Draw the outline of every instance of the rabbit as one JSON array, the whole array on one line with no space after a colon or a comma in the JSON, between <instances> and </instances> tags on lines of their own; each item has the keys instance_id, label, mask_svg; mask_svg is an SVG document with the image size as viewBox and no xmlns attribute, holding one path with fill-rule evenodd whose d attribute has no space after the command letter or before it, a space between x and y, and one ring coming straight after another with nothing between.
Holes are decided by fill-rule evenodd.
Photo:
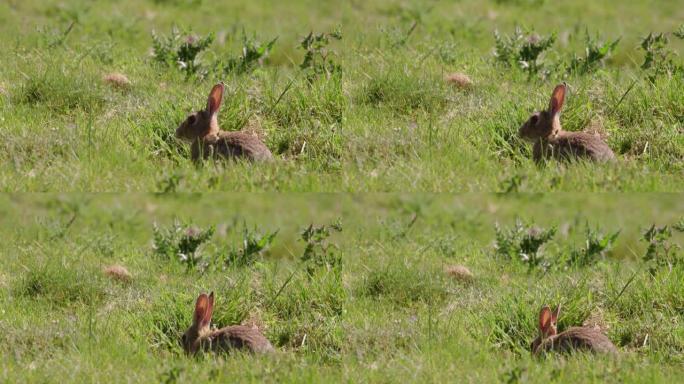
<instances>
[{"instance_id":1,"label":"rabbit","mask_svg":"<svg viewBox=\"0 0 684 384\"><path fill-rule=\"evenodd\" d=\"M531 352L535 355L553 351L558 352L585 351L615 355L617 355L618 350L608 337L595 328L591 327L571 327L562 333L557 333L557 321L560 310L560 305L558 305L553 313L548 306L544 306L541 310L539 316L539 326L540 334L531 344Z\"/></svg>"},{"instance_id":2,"label":"rabbit","mask_svg":"<svg viewBox=\"0 0 684 384\"><path fill-rule=\"evenodd\" d=\"M182 346L187 354L195 354L199 351L220 351L229 352L233 350L242 350L254 353L269 353L274 352L274 348L270 342L256 329L245 325L235 325L213 330L209 327L213 311L214 295L212 291L208 296L204 293L200 294L196 302L193 319L193 323L183 335L181 339Z\"/></svg>"},{"instance_id":3,"label":"rabbit","mask_svg":"<svg viewBox=\"0 0 684 384\"><path fill-rule=\"evenodd\" d=\"M519 129L519 136L530 141L534 142L533 155L535 162L539 162L543 159L552 157L561 160L571 160L577 158L584 158L598 162L611 162L615 160L615 155L608 145L599 137L587 132L572 132L561 130L560 115L564 102L567 87L564 83L556 86L552 93L548 110L535 112Z\"/></svg>"},{"instance_id":4,"label":"rabbit","mask_svg":"<svg viewBox=\"0 0 684 384\"><path fill-rule=\"evenodd\" d=\"M218 121L218 112L221 105L225 88L222 82L213 86L210 92L206 109L198 111L190 115L180 124L175 133L177 138L185 139L192 142L191 153L193 161L215 157L221 157L229 159L242 158L252 161L267 161L273 158L272 154L265 144L251 134L240 131L232 132L219 130Z\"/></svg>"}]
</instances>

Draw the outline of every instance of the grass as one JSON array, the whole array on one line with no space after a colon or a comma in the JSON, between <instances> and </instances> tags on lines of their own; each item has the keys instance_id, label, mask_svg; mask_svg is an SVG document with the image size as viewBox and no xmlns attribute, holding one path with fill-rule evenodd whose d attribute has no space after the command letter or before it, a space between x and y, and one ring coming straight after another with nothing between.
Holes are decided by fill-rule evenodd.
<instances>
[{"instance_id":1,"label":"grass","mask_svg":"<svg viewBox=\"0 0 684 384\"><path fill-rule=\"evenodd\" d=\"M684 201L678 193L684 188L684 64L681 60L684 10L676 0L620 2L523 0L461 1L368 0L363 2L154 0L8 0L0 3L0 192L0 353L0 382L550 382L673 382L684 373ZM563 80L570 86L562 121L568 131L590 130L602 135L619 158L616 164L567 163L533 164L530 145L517 138L517 129L533 111L546 106L552 87ZM248 130L260 136L277 158L273 163L218 162L190 163L188 146L173 138L176 127L190 112L203 107L210 87L220 80L227 85L219 123L224 130ZM279 352L269 358L244 354L184 356L178 340L191 321L193 302L201 291L216 292L215 325L246 324L259 327ZM621 351L619 359L583 354L535 358L528 352L540 306L561 304L560 329L584 323L600 327ZM467 75L473 85L462 88L443 80L455 71ZM115 86L104 79L115 72L127 78Z\"/></svg>"},{"instance_id":2,"label":"grass","mask_svg":"<svg viewBox=\"0 0 684 384\"><path fill-rule=\"evenodd\" d=\"M0 30L5 58L0 74L0 185L4 191L354 191L424 191L447 192L478 191L681 191L684 147L682 139L684 78L680 74L658 76L653 83L640 67L644 57L639 43L651 32L675 32L684 16L677 1L596 2L506 1L429 2L377 0L340 4L315 4L305 1L210 2L199 0L151 1L9 1L0 5ZM273 164L206 164L198 169L188 159L188 148L173 138L173 131L189 111L202 107L212 83L225 80L229 94L221 113L221 126L230 130L247 128L259 133L278 160ZM563 79L572 86L562 124L569 130L591 129L603 133L620 160L616 165L572 164L533 165L530 146L516 137L517 129L532 111L545 106L552 86ZM494 31L510 36L517 23L544 36L555 34L557 42L535 62L550 73L544 78L496 62ZM152 33L168 37L174 24L184 31L215 38L208 49L197 54L189 49L182 55L187 71L180 71L174 63L160 64L149 55L153 45ZM603 65L592 63L588 70L569 72L562 69L585 55L586 36L608 42L621 39ZM339 26L343 37L314 52L318 74L299 68L306 53L299 42L310 33L333 32ZM445 74L464 71L475 83L465 91L444 83ZM129 88L113 88L103 83L102 76L119 71L132 81ZM681 52L682 41L671 35L668 49ZM237 62L245 62L240 71L222 70ZM339 65L341 75L325 76L325 72ZM262 57L267 43L275 40L267 57ZM249 43L249 59L241 48ZM681 57L672 56L673 63L681 65Z\"/></svg>"},{"instance_id":3,"label":"grass","mask_svg":"<svg viewBox=\"0 0 684 384\"><path fill-rule=\"evenodd\" d=\"M674 254L670 267L643 259L649 245L643 238L651 224L681 228L684 210L680 196L642 194L464 195L188 194L174 196L129 194L109 195L0 195L0 258L0 381L51 382L210 382L237 381L300 382L339 381L484 382L671 382L682 375L684 356L684 294L681 283L684 273L681 231L655 246L660 258L667 246ZM184 357L177 339L190 323L193 302L198 292L211 290L217 293L215 324L256 324L279 350L272 358L243 355ZM560 329L585 322L602 327L621 352L618 360L584 354L533 359L526 348L536 335L535 318L541 305L563 303ZM189 266L166 247L160 258L161 229L173 230L182 224L193 227L191 234L205 240L192 251L203 261L244 246L246 233L276 234L250 263ZM558 230L535 251L545 262L531 267L511 251L503 259L493 242L522 241L512 232L516 225ZM566 262L591 241L619 231L619 235L591 264ZM123 264L132 276L130 281L113 280L103 273L104 266ZM472 280L459 280L445 273L446 266L464 264L473 274ZM325 235L310 236L323 225L336 225ZM207 240L200 232L209 228L215 229Z\"/></svg>"}]
</instances>

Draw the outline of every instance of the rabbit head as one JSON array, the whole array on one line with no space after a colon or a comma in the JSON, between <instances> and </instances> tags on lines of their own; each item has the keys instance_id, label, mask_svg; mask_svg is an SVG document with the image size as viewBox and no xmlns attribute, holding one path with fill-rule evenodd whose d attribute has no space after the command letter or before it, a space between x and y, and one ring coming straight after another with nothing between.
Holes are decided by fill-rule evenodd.
<instances>
[{"instance_id":1,"label":"rabbit head","mask_svg":"<svg viewBox=\"0 0 684 384\"><path fill-rule=\"evenodd\" d=\"M556 335L557 333L557 321L560 311L560 303L553 312L552 312L548 306L544 306L541 310L539 314L539 336L532 342L531 347L532 352L535 352L541 343L545 340Z\"/></svg>"},{"instance_id":2,"label":"rabbit head","mask_svg":"<svg viewBox=\"0 0 684 384\"><path fill-rule=\"evenodd\" d=\"M519 129L519 134L522 138L534 141L555 136L561 130L560 115L564 102L566 90L566 84L564 83L555 87L552 93L548 110L534 112L531 116Z\"/></svg>"},{"instance_id":3,"label":"rabbit head","mask_svg":"<svg viewBox=\"0 0 684 384\"><path fill-rule=\"evenodd\" d=\"M196 301L193 318L193 323L183 335L181 340L184 350L189 354L195 354L199 349L201 344L202 336L206 334L210 331L210 323L213 311L214 299L214 295L212 291L209 295L204 293L200 294Z\"/></svg>"},{"instance_id":4,"label":"rabbit head","mask_svg":"<svg viewBox=\"0 0 684 384\"><path fill-rule=\"evenodd\" d=\"M176 137L192 141L198 138L202 138L213 134L217 134L219 130L218 121L218 112L222 102L225 87L222 82L213 86L209 94L206 109L194 112L185 119L176 130Z\"/></svg>"}]
</instances>

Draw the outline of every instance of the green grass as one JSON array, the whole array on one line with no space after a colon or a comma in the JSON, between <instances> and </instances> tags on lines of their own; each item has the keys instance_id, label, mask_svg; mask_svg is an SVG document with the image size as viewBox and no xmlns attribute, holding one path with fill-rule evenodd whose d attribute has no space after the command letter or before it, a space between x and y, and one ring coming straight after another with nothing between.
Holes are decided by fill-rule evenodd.
<instances>
[{"instance_id":1,"label":"green grass","mask_svg":"<svg viewBox=\"0 0 684 384\"><path fill-rule=\"evenodd\" d=\"M0 196L0 259L0 382L219 382L230 381L307 382L333 381L374 382L549 382L673 382L683 374L684 350L684 253L676 248L677 264L654 269L641 259L647 250L641 234L652 225L683 225L683 200L677 195L465 195L461 196L431 195L220 194L164 196L144 195L8 195ZM206 355L191 359L183 355L177 340L190 322L194 299L200 291L216 291L217 303L214 321L218 326L239 323L258 324L279 352L272 357ZM621 352L617 360L584 354L534 359L526 348L536 335L535 318L540 306L562 302L561 329L587 321L602 326ZM557 234L539 252L549 267L531 269L516 257L505 259L494 247L496 224L503 230L512 228L516 219L543 228L557 227ZM209 267L190 268L175 258L156 253L153 247L154 227L170 228L174 220L201 228L214 227L216 233L195 252ZM305 245L300 236L305 227L335 223L339 218L342 229L326 239L331 260L339 257L342 266L301 264ZM219 257L228 249L241 248L244 228L264 234L279 231L272 244L249 264L222 264ZM588 266L566 263L572 251L585 247L587 226L605 234L621 231L611 249ZM102 273L103 267L113 264L125 265L133 276L129 283L113 281ZM467 265L475 276L471 282L461 282L445 274L444 267L455 264ZM675 230L668 244L681 246L684 236Z\"/></svg>"},{"instance_id":2,"label":"green grass","mask_svg":"<svg viewBox=\"0 0 684 384\"><path fill-rule=\"evenodd\" d=\"M649 33L676 31L684 17L679 0L613 2L582 0L403 1L377 0L339 2L292 1L122 0L7 0L0 3L0 192L0 224L0 382L525 382L673 382L684 373L684 201L680 195L651 192L682 192L684 185L684 70L650 79L653 71L640 69L645 54L638 46ZM566 130L598 130L619 158L617 164L533 164L530 145L517 138L517 129L532 111L546 106L552 86L563 80L571 86L562 120ZM192 165L188 146L173 137L175 128L190 112L204 106L209 88L220 80L228 86L219 121L225 130L249 129L259 134L277 158L274 163L215 162ZM200 291L216 291L215 325L250 324L260 327L279 352L269 358L242 354L185 357L177 340L191 321L193 302ZM618 359L582 354L535 359L528 351L541 305L562 303L561 329L584 323L599 325L621 351ZM495 31L510 36L517 25L557 40L541 59L542 73L531 76L514 62L510 67L494 59ZM154 60L152 35L170 36L173 24L214 42L183 70L170 58ZM606 62L587 72L566 70L573 58L585 55L585 32L604 41L621 40ZM310 33L330 33L339 28L343 37L313 55L314 69L301 69L305 54L301 40ZM475 84L464 90L444 82L445 74L465 72ZM116 281L102 271L115 263L128 268L131 281ZM102 79L113 71L127 75L131 86L115 88ZM444 271L451 265L467 265L474 278L462 281ZM643 234L653 225L673 232L649 245ZM671 34L668 49L681 55L684 42ZM275 40L268 57L255 59L259 46ZM669 66L684 66L680 55L672 54ZM434 194L472 191L486 194Z\"/></svg>"},{"instance_id":3,"label":"green grass","mask_svg":"<svg viewBox=\"0 0 684 384\"><path fill-rule=\"evenodd\" d=\"M680 74L660 77L652 85L640 68L644 54L637 47L647 33L675 31L684 16L680 3L676 0L615 2L586 0L560 3L551 1L354 1L341 4L300 1L213 2L198 0L153 1L11 0L0 3L0 46L4 54L0 77L0 181L3 191L427 191L681 191L684 166L684 78ZM278 160L273 164L206 164L198 169L188 161L188 148L173 139L173 131L188 112L203 106L212 83L225 80L229 94L220 116L223 129L235 130L247 126L261 133ZM516 138L517 129L532 111L546 105L552 86L563 79L572 86L562 123L569 131L593 127L604 133L620 161L614 165L581 164L534 166L530 146ZM595 73L566 75L563 70L552 71L547 79L529 78L521 70L496 64L493 55L495 29L509 35L517 22L542 34L556 33L558 40L543 60L568 66L572 55L583 55L585 29L607 41L623 37L612 56ZM168 36L174 23L202 35L213 33L216 41L199 58L209 68L206 78L187 77L174 66L162 66L151 59L152 31ZM308 32L330 32L340 25L344 38L331 42L332 58L342 69L342 76L308 82L299 67L304 55L299 42ZM209 64L223 65L240 54L243 32L263 42L278 38L269 57L254 72L224 74ZM444 74L456 71L467 73L475 82L471 90L460 90L443 83ZM126 90L111 89L100 78L109 72L124 72L133 84ZM681 52L682 41L672 36L669 49Z\"/></svg>"}]
</instances>

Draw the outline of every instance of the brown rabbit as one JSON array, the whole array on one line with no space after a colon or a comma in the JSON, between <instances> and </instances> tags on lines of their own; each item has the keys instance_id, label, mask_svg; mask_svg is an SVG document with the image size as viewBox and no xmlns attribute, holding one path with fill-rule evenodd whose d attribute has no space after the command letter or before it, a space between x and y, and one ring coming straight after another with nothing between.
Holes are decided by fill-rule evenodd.
<instances>
[{"instance_id":1,"label":"brown rabbit","mask_svg":"<svg viewBox=\"0 0 684 384\"><path fill-rule=\"evenodd\" d=\"M552 158L567 160L578 158L584 158L594 161L600 162L615 161L615 155L606 143L598 136L585 132L575 132L563 131L560 122L560 115L564 102L567 85L563 83L555 87L552 94L548 110L536 112L519 128L519 135L523 138L534 142L533 152L534 160L538 162L545 158Z\"/></svg>"},{"instance_id":2,"label":"brown rabbit","mask_svg":"<svg viewBox=\"0 0 684 384\"><path fill-rule=\"evenodd\" d=\"M557 333L557 321L560 310L560 304L553 313L548 306L544 306L541 310L539 316L539 325L540 335L531 343L531 352L536 355L552 351L559 352L584 351L588 351L596 353L617 354L617 349L607 336L603 335L599 330L592 327L571 327L562 333Z\"/></svg>"},{"instance_id":3,"label":"brown rabbit","mask_svg":"<svg viewBox=\"0 0 684 384\"><path fill-rule=\"evenodd\" d=\"M181 342L186 353L190 354L194 354L201 350L204 351L220 351L229 352L236 349L243 350L255 353L266 353L273 352L274 348L268 340L256 329L248 326L240 325L229 326L215 330L210 330L210 323L213 311L214 297L213 291L208 296L204 293L200 294L196 302L193 319L193 323L187 331L183 334Z\"/></svg>"},{"instance_id":4,"label":"brown rabbit","mask_svg":"<svg viewBox=\"0 0 684 384\"><path fill-rule=\"evenodd\" d=\"M240 131L235 132L221 131L218 125L218 112L222 102L225 87L223 83L218 83L212 89L209 95L206 109L190 114L176 130L176 137L186 139L192 142L191 152L193 160L221 157L230 159L243 158L254 161L272 160L272 155L269 150L259 139L248 133Z\"/></svg>"}]
</instances>

